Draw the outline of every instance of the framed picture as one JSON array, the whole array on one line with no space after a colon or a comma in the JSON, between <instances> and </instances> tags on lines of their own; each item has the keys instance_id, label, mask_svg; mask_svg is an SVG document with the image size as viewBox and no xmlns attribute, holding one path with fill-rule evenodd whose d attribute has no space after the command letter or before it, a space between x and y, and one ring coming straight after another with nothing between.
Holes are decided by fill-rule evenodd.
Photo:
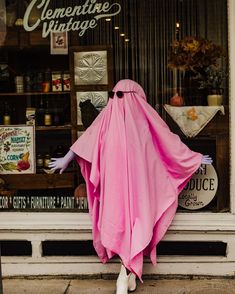
<instances>
[{"instance_id":1,"label":"framed picture","mask_svg":"<svg viewBox=\"0 0 235 294\"><path fill-rule=\"evenodd\" d=\"M0 174L33 174L36 172L35 163L35 129L33 125L28 125L6 126L0 125Z\"/></svg>"},{"instance_id":2,"label":"framed picture","mask_svg":"<svg viewBox=\"0 0 235 294\"><path fill-rule=\"evenodd\" d=\"M82 102L83 102L87 100L90 100L97 110L101 111L107 104L108 98L108 92L106 91L83 91L81 92L76 92L77 106L77 125L82 125L81 114L81 110L79 105L81 101Z\"/></svg>"},{"instance_id":3,"label":"framed picture","mask_svg":"<svg viewBox=\"0 0 235 294\"><path fill-rule=\"evenodd\" d=\"M93 84L100 85L98 84L107 85L108 81L108 74L107 57L107 53L106 49L101 51L96 51L78 52L74 52L74 77L75 85L91 85Z\"/></svg>"},{"instance_id":4,"label":"framed picture","mask_svg":"<svg viewBox=\"0 0 235 294\"><path fill-rule=\"evenodd\" d=\"M109 45L98 45L94 46L73 46L69 48L70 52L70 65L71 83L73 88L76 91L84 90L85 91L108 91L112 89L113 85L113 57L112 47Z\"/></svg>"},{"instance_id":5,"label":"framed picture","mask_svg":"<svg viewBox=\"0 0 235 294\"><path fill-rule=\"evenodd\" d=\"M64 54L64 55L68 54L68 33L66 32L51 32L50 39L50 44L51 54Z\"/></svg>"}]
</instances>

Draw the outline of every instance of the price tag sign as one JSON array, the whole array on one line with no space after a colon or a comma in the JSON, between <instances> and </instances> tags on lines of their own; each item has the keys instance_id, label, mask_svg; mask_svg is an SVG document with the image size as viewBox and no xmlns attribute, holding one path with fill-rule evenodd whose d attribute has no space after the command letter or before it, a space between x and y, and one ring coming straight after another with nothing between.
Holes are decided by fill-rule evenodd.
<instances>
[{"instance_id":1,"label":"price tag sign","mask_svg":"<svg viewBox=\"0 0 235 294\"><path fill-rule=\"evenodd\" d=\"M192 177L179 196L179 206L191 210L196 210L204 207L210 203L215 196L217 191L218 185L218 179L217 174L213 166L214 165L202 165L203 170L198 169Z\"/></svg>"}]
</instances>

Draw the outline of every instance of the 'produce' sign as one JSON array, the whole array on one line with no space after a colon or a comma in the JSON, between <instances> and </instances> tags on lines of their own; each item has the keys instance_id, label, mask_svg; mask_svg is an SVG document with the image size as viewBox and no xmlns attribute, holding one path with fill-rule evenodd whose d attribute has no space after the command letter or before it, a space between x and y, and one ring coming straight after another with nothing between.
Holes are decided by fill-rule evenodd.
<instances>
[{"instance_id":1,"label":"'produce' sign","mask_svg":"<svg viewBox=\"0 0 235 294\"><path fill-rule=\"evenodd\" d=\"M203 169L202 170L198 169L197 171L190 180L179 196L179 206L183 207L190 210L196 210L204 207L210 203L215 196L217 191L218 185L218 179L217 174L213 166L214 165L202 165Z\"/></svg>"},{"instance_id":2,"label":"'produce' sign","mask_svg":"<svg viewBox=\"0 0 235 294\"><path fill-rule=\"evenodd\" d=\"M0 126L0 174L30 174L35 173L35 166L34 161L35 156L34 137L34 126Z\"/></svg>"}]
</instances>

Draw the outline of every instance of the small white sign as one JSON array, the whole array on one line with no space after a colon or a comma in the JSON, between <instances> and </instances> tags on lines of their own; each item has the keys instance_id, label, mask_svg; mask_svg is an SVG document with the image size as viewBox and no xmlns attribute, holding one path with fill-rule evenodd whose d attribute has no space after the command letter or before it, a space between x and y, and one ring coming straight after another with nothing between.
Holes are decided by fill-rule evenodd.
<instances>
[{"instance_id":1,"label":"small white sign","mask_svg":"<svg viewBox=\"0 0 235 294\"><path fill-rule=\"evenodd\" d=\"M54 55L59 54L63 55L67 55L68 53L68 33L66 32L51 32L50 37L50 44L51 54Z\"/></svg>"},{"instance_id":2,"label":"small white sign","mask_svg":"<svg viewBox=\"0 0 235 294\"><path fill-rule=\"evenodd\" d=\"M215 196L218 186L218 179L217 174L213 166L214 165L203 165L203 170L198 169L197 171L190 180L179 196L179 206L191 210L196 210L204 207L210 203Z\"/></svg>"}]
</instances>

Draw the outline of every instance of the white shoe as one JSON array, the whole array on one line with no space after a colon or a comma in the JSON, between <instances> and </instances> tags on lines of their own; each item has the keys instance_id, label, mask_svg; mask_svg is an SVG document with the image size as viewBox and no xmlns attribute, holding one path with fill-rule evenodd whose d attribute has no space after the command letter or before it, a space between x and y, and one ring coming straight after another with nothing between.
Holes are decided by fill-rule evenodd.
<instances>
[{"instance_id":1,"label":"white shoe","mask_svg":"<svg viewBox=\"0 0 235 294\"><path fill-rule=\"evenodd\" d=\"M136 288L136 277L133 273L129 273L127 276L126 269L122 264L121 268L116 284L116 294L127 294L129 289L129 291L134 291Z\"/></svg>"},{"instance_id":2,"label":"white shoe","mask_svg":"<svg viewBox=\"0 0 235 294\"><path fill-rule=\"evenodd\" d=\"M128 286L128 290L131 292L132 292L136 290L136 275L133 273L131 273L127 276L129 276Z\"/></svg>"}]
</instances>

